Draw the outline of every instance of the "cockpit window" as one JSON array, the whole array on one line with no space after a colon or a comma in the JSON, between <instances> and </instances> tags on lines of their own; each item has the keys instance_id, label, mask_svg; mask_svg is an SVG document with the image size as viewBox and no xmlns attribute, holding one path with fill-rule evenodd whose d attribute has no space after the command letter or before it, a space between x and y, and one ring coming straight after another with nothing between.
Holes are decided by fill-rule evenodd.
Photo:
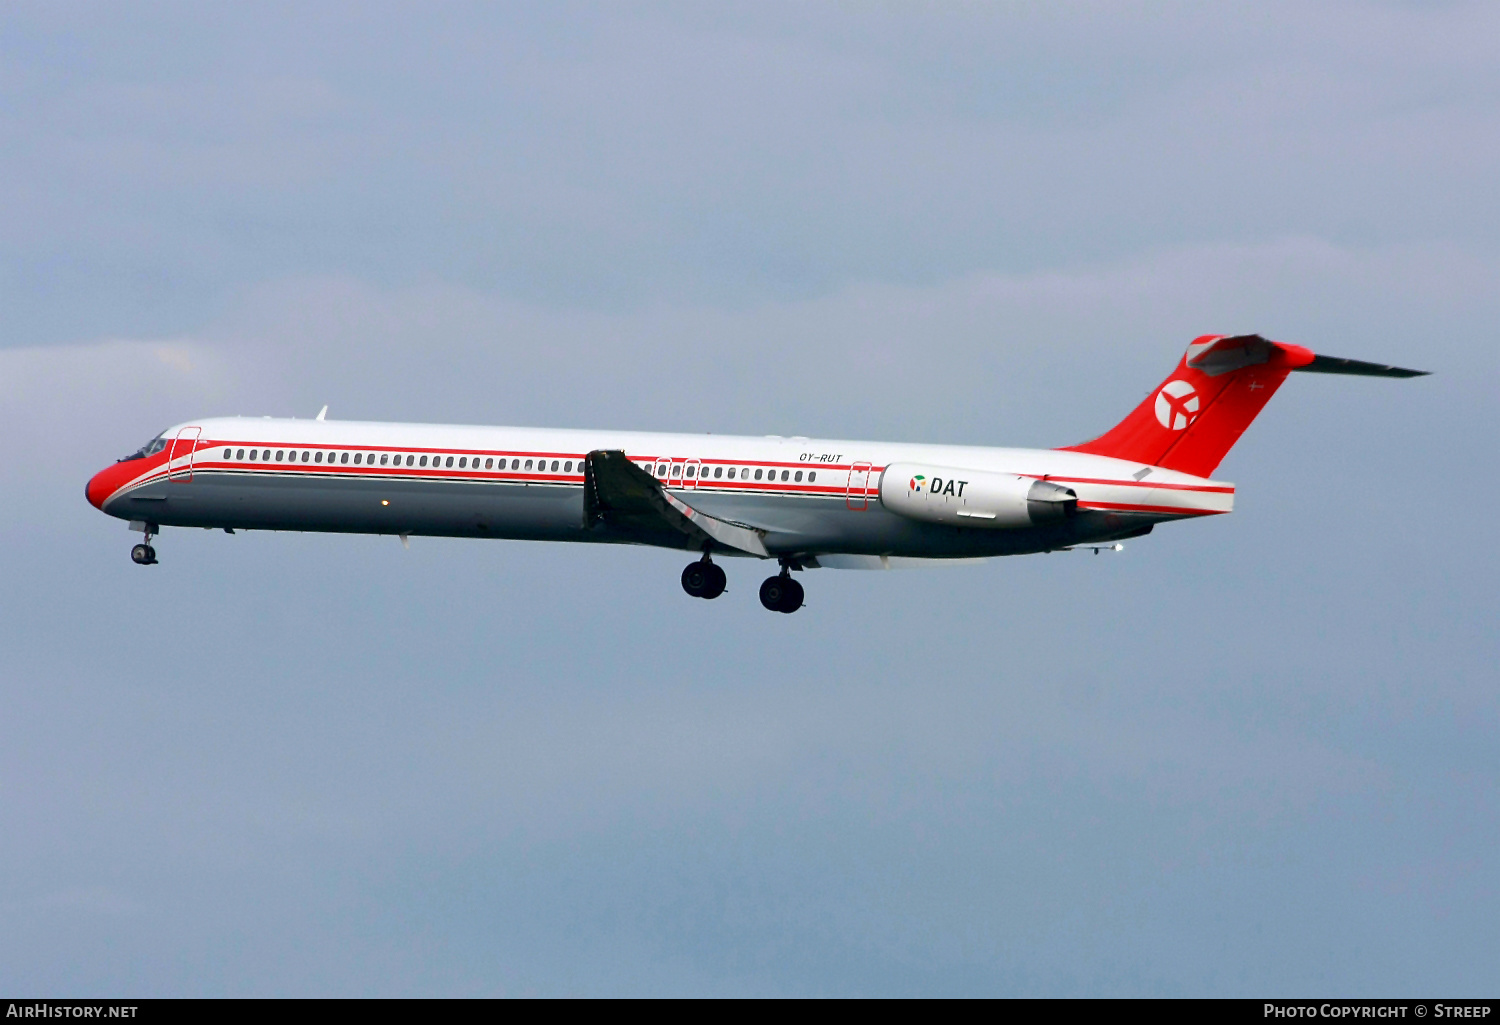
<instances>
[{"instance_id":1,"label":"cockpit window","mask_svg":"<svg viewBox=\"0 0 1500 1025\"><path fill-rule=\"evenodd\" d=\"M168 440L164 435L155 438L144 445L137 451L118 461L126 461L145 458L160 452L166 447Z\"/></svg>"}]
</instances>

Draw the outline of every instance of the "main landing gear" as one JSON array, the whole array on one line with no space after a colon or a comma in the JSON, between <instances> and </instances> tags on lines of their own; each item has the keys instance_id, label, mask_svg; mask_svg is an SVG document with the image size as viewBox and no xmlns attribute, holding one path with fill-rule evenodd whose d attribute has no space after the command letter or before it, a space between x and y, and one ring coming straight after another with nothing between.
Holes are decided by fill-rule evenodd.
<instances>
[{"instance_id":1,"label":"main landing gear","mask_svg":"<svg viewBox=\"0 0 1500 1025\"><path fill-rule=\"evenodd\" d=\"M760 587L759 594L762 605L768 610L790 614L801 608L804 602L804 591L802 585L790 576L790 567L784 565L780 574L766 579Z\"/></svg>"},{"instance_id":2,"label":"main landing gear","mask_svg":"<svg viewBox=\"0 0 1500 1025\"><path fill-rule=\"evenodd\" d=\"M804 603L804 591L802 585L790 576L790 565L784 564L781 573L765 580L760 587L759 594L762 605L769 610L790 614L801 608ZM716 598L725 591L727 581L724 570L713 562L706 551L700 560L688 565L682 572L681 581L684 591L691 596L706 599Z\"/></svg>"},{"instance_id":3,"label":"main landing gear","mask_svg":"<svg viewBox=\"0 0 1500 1025\"><path fill-rule=\"evenodd\" d=\"M143 529L144 537L143 543L135 544L131 550L131 560L139 565L157 565L156 551L150 542L155 533L154 524L146 524Z\"/></svg>"},{"instance_id":4,"label":"main landing gear","mask_svg":"<svg viewBox=\"0 0 1500 1025\"><path fill-rule=\"evenodd\" d=\"M706 599L715 599L723 593L727 584L726 574L722 568L711 562L710 555L706 551L701 560L690 564L683 570L681 578L682 588L691 596Z\"/></svg>"}]
</instances>

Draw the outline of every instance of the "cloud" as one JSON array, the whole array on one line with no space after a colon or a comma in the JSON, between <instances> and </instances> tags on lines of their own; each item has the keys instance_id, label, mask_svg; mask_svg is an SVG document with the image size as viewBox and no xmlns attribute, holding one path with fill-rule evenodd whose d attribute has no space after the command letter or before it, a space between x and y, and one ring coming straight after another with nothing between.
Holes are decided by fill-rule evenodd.
<instances>
[{"instance_id":1,"label":"cloud","mask_svg":"<svg viewBox=\"0 0 1500 1025\"><path fill-rule=\"evenodd\" d=\"M331 7L210 17L172 5L124 18L101 9L82 33L44 6L14 20L8 72L17 101L0 121L0 206L15 241L0 257L12 297L0 319L0 344L53 343L113 332L183 334L223 311L253 281L347 275L389 289L440 281L542 307L612 309L704 304L744 306L826 294L867 281L929 286L990 269L1023 274L1131 259L1145 245L1269 244L1288 237L1319 237L1357 248L1458 241L1483 250L1495 229L1488 201L1494 68L1475 41L1493 35L1495 14L1482 4L1413 9L1243 7L1204 17L1182 9L1127 15L1087 8L1031 13L853 11L840 7L603 10L562 5L536 11L446 12Z\"/></svg>"},{"instance_id":2,"label":"cloud","mask_svg":"<svg viewBox=\"0 0 1500 1025\"><path fill-rule=\"evenodd\" d=\"M744 308L662 304L629 311L559 310L450 284L385 289L353 278L289 279L261 286L198 336L235 374L235 403L283 415L331 402L335 418L393 418L924 439L986 444L1063 444L1108 426L1162 376L1193 336L1217 331L1259 331L1328 353L1462 370L1464 379L1487 378L1498 370L1492 349L1470 343L1470 326L1500 313L1486 284L1500 269L1492 258L1457 247L1419 244L1362 249L1291 237L1265 244L1170 247L1119 261L1037 273L978 272L935 285L859 284L815 298L771 301Z\"/></svg>"}]
</instances>

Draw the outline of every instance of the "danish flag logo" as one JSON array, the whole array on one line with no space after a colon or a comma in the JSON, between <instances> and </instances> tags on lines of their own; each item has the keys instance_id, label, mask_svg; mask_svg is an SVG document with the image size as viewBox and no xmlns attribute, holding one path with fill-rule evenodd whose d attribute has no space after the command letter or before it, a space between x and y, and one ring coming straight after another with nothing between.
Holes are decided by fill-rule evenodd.
<instances>
[{"instance_id":1,"label":"danish flag logo","mask_svg":"<svg viewBox=\"0 0 1500 1025\"><path fill-rule=\"evenodd\" d=\"M1172 430L1183 430L1195 420L1200 408L1200 401L1193 386L1188 382L1180 379L1171 381L1162 387L1156 398L1155 407L1155 414L1162 426Z\"/></svg>"}]
</instances>

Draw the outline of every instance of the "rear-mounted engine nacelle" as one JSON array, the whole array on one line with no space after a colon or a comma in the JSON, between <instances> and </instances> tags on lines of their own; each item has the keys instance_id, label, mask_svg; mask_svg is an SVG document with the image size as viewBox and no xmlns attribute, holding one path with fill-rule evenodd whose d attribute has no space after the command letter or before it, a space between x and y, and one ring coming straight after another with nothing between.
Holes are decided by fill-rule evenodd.
<instances>
[{"instance_id":1,"label":"rear-mounted engine nacelle","mask_svg":"<svg viewBox=\"0 0 1500 1025\"><path fill-rule=\"evenodd\" d=\"M1078 497L1072 489L1031 477L926 465L896 463L885 468L879 488L881 503L893 512L919 520L963 527L998 528L1023 528L1058 521L1076 513Z\"/></svg>"}]
</instances>

